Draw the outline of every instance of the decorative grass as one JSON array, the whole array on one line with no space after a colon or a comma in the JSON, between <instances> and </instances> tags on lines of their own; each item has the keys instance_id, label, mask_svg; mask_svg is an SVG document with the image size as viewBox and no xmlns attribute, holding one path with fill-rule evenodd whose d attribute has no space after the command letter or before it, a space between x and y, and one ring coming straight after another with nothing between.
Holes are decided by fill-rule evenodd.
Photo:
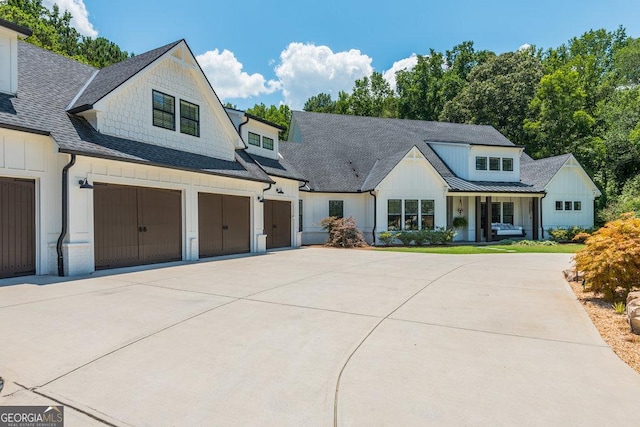
<instances>
[{"instance_id":1,"label":"decorative grass","mask_svg":"<svg viewBox=\"0 0 640 427\"><path fill-rule=\"evenodd\" d=\"M415 246L401 247L392 247L376 248L376 250L402 252L445 254L479 254L512 253L575 253L585 246L582 244L564 244L555 246L539 245L522 246L516 245L497 245L475 246L468 245L460 246L429 246L419 247Z\"/></svg>"}]
</instances>

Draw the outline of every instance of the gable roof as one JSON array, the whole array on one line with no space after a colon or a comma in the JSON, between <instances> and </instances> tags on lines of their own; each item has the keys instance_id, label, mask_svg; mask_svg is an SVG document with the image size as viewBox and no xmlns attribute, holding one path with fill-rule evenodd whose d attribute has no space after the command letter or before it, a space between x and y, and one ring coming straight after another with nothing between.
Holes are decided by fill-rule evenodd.
<instances>
[{"instance_id":1,"label":"gable roof","mask_svg":"<svg viewBox=\"0 0 640 427\"><path fill-rule=\"evenodd\" d=\"M184 40L179 40L174 42L128 59L124 61L113 64L98 71L75 101L69 108L69 113L75 113L91 109L93 105L124 83L137 74L177 45Z\"/></svg>"},{"instance_id":2,"label":"gable roof","mask_svg":"<svg viewBox=\"0 0 640 427\"><path fill-rule=\"evenodd\" d=\"M0 27L3 27L16 32L22 35L23 36L28 37L32 35L33 33L31 29L17 24L0 18Z\"/></svg>"},{"instance_id":3,"label":"gable roof","mask_svg":"<svg viewBox=\"0 0 640 427\"><path fill-rule=\"evenodd\" d=\"M520 173L522 181L533 183L537 187L543 190L560 169L572 156L570 153L561 155L537 160L521 158Z\"/></svg>"},{"instance_id":4,"label":"gable roof","mask_svg":"<svg viewBox=\"0 0 640 427\"><path fill-rule=\"evenodd\" d=\"M517 147L491 126L354 116L293 111L290 133L294 141L280 143L280 150L285 158L299 170L304 170L312 191L331 192L360 192L373 190L412 147L416 146L434 168L447 183L451 191L522 192L540 192L537 188L527 183L472 182L457 177L434 151L427 142L443 142L510 147Z\"/></svg>"},{"instance_id":5,"label":"gable roof","mask_svg":"<svg viewBox=\"0 0 640 427\"><path fill-rule=\"evenodd\" d=\"M266 173L248 156L237 151L235 161L227 161L215 158L162 147L147 143L102 134L94 129L84 118L67 113L66 108L95 72L94 68L27 43L18 41L18 68L19 90L18 96L0 94L0 127L51 136L58 146L60 152L132 162L219 175L263 182L272 182Z\"/></svg>"}]
</instances>

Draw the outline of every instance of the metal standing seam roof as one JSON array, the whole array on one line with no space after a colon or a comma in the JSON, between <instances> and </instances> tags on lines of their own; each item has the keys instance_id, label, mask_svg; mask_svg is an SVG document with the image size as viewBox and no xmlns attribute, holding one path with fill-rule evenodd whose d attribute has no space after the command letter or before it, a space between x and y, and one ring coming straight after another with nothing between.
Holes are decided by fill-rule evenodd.
<instances>
[{"instance_id":1,"label":"metal standing seam roof","mask_svg":"<svg viewBox=\"0 0 640 427\"><path fill-rule=\"evenodd\" d=\"M0 94L0 127L14 129L51 136L57 143L61 152L138 163L264 182L272 182L268 175L246 153L237 151L234 162L163 147L138 141L102 134L94 129L84 118L68 113L66 108L96 71L94 68L19 40L18 45L18 96ZM176 44L176 42L124 61L121 65L105 68L111 77L102 81L110 83L101 88L91 87L101 82L95 77L83 93L87 102L96 101L100 95L114 89L115 84L126 76L130 78ZM114 71L121 70L121 74Z\"/></svg>"},{"instance_id":2,"label":"metal standing seam roof","mask_svg":"<svg viewBox=\"0 0 640 427\"><path fill-rule=\"evenodd\" d=\"M296 169L304 171L311 191L330 192L360 192L373 190L415 145L450 187L450 191L465 192L493 192L534 193L543 192L547 182L541 174L525 173L538 164L525 154L521 168L526 170L521 182L506 183L502 182L470 181L457 177L431 147L428 142L442 142L486 145L490 146L517 147L491 126L448 123L329 114L294 111L292 115L292 126L297 127L294 133L290 128L290 135L300 135L298 140L280 143L280 152ZM546 164L547 169L556 163Z\"/></svg>"}]
</instances>

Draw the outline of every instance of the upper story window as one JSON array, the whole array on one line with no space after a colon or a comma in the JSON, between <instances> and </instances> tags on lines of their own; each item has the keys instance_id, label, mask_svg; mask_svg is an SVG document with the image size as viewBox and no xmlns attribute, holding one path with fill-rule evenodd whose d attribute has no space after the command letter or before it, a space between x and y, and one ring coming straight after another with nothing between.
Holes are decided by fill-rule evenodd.
<instances>
[{"instance_id":1,"label":"upper story window","mask_svg":"<svg viewBox=\"0 0 640 427\"><path fill-rule=\"evenodd\" d=\"M555 204L555 209L558 210L563 210L563 202L561 201L556 201Z\"/></svg>"},{"instance_id":2,"label":"upper story window","mask_svg":"<svg viewBox=\"0 0 640 427\"><path fill-rule=\"evenodd\" d=\"M511 171L515 170L512 168L514 167L513 162L513 158L502 158L502 170L505 171Z\"/></svg>"},{"instance_id":3,"label":"upper story window","mask_svg":"<svg viewBox=\"0 0 640 427\"><path fill-rule=\"evenodd\" d=\"M252 132L249 132L248 135L248 141L250 145L258 146L259 148L260 144L260 135L256 134Z\"/></svg>"},{"instance_id":4,"label":"upper story window","mask_svg":"<svg viewBox=\"0 0 640 427\"><path fill-rule=\"evenodd\" d=\"M180 100L180 132L183 133L198 137L200 136L199 107L198 105L182 100Z\"/></svg>"},{"instance_id":5,"label":"upper story window","mask_svg":"<svg viewBox=\"0 0 640 427\"><path fill-rule=\"evenodd\" d=\"M343 218L344 214L344 202L341 200L330 200L329 203L329 217Z\"/></svg>"},{"instance_id":6,"label":"upper story window","mask_svg":"<svg viewBox=\"0 0 640 427\"><path fill-rule=\"evenodd\" d=\"M572 210L572 202L570 201L565 201L564 206L564 210Z\"/></svg>"},{"instance_id":7,"label":"upper story window","mask_svg":"<svg viewBox=\"0 0 640 427\"><path fill-rule=\"evenodd\" d=\"M152 91L153 102L153 125L159 127L171 130L175 130L175 99L174 97L155 90Z\"/></svg>"},{"instance_id":8,"label":"upper story window","mask_svg":"<svg viewBox=\"0 0 640 427\"><path fill-rule=\"evenodd\" d=\"M476 156L476 170L487 170L487 158L485 157Z\"/></svg>"},{"instance_id":9,"label":"upper story window","mask_svg":"<svg viewBox=\"0 0 640 427\"><path fill-rule=\"evenodd\" d=\"M263 148L271 150L275 149L274 148L274 140L271 138L270 138L263 136L262 139L262 144Z\"/></svg>"},{"instance_id":10,"label":"upper story window","mask_svg":"<svg viewBox=\"0 0 640 427\"><path fill-rule=\"evenodd\" d=\"M489 169L492 171L500 171L500 158L496 157L490 157L489 160Z\"/></svg>"},{"instance_id":11,"label":"upper story window","mask_svg":"<svg viewBox=\"0 0 640 427\"><path fill-rule=\"evenodd\" d=\"M579 201L574 201L573 204L574 210L578 211L581 210L581 202Z\"/></svg>"}]
</instances>

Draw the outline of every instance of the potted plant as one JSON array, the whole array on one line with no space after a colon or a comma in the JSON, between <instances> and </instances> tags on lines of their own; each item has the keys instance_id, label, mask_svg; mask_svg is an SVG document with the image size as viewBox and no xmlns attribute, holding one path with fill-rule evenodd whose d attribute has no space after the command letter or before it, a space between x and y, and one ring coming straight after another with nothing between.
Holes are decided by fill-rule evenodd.
<instances>
[{"instance_id":1,"label":"potted plant","mask_svg":"<svg viewBox=\"0 0 640 427\"><path fill-rule=\"evenodd\" d=\"M453 227L456 229L461 229L467 227L468 223L466 217L460 216L456 217L454 217L453 222Z\"/></svg>"}]
</instances>

